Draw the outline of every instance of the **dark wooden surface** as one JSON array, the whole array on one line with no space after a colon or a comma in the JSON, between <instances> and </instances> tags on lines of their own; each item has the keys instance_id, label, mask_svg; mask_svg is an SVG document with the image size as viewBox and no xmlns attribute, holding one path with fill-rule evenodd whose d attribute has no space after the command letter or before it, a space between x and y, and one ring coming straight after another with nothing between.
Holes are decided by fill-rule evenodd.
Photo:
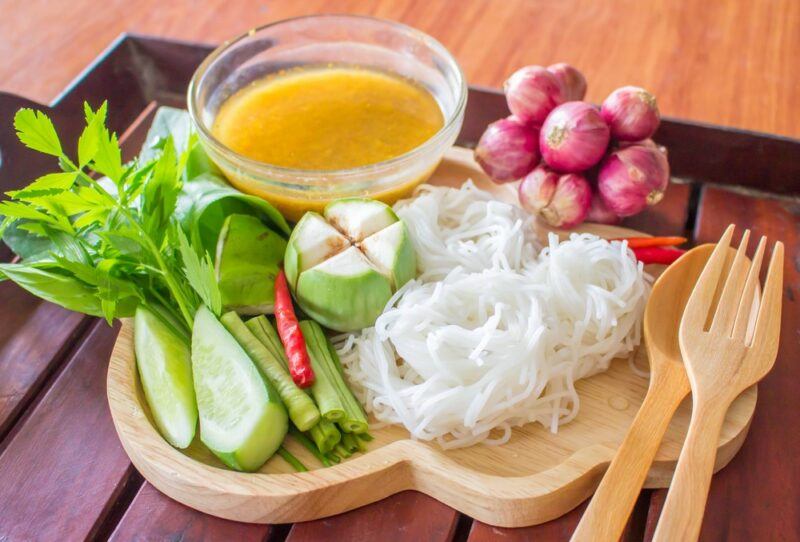
<instances>
[{"instance_id":1,"label":"dark wooden surface","mask_svg":"<svg viewBox=\"0 0 800 542\"><path fill-rule=\"evenodd\" d=\"M0 540L78 540L82 539L147 540L409 540L468 540L472 541L509 540L567 541L586 504L556 520L528 529L498 529L474 521L420 493L406 492L340 516L293 525L261 526L240 524L204 515L167 498L145 482L131 466L113 431L105 395L106 362L117 331L104 323L76 315L37 300L9 284L0 284L0 535ZM793 199L746 195L735 188L702 184L710 179L723 184L728 180L773 192L800 193L800 175L789 174L800 164L800 142L669 121L658 135L670 144L675 172L696 182L671 186L663 202L625 224L657 235L687 232L694 242L713 241L730 221L783 240L787 245L786 294L781 351L774 370L761 385L759 401L750 435L738 457L713 480L702 540L800 540L800 470L799 395L796 390L800 368L793 358L798 343L798 220L800 204ZM156 104L181 105L186 81L209 48L142 38L125 39L48 112L66 133L75 132L83 98L96 103L107 96L112 104L110 118L116 131L125 134L125 152L128 157L139 147ZM51 165L16 145L10 125L12 112L29 101L0 93L0 191L18 186ZM487 123L506 113L503 99L492 92L472 91L460 144L474 143ZM650 537L665 491L643 491L624 537L627 542ZM748 148L748 165L731 168L719 157L729 157L737 149Z\"/></svg>"}]
</instances>

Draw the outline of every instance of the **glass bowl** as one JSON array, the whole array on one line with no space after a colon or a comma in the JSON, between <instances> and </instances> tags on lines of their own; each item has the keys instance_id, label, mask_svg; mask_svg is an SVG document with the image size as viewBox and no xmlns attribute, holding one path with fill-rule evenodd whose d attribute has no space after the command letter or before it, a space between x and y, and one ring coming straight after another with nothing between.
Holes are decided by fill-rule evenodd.
<instances>
[{"instance_id":1,"label":"glass bowl","mask_svg":"<svg viewBox=\"0 0 800 542\"><path fill-rule=\"evenodd\" d=\"M285 20L254 29L220 46L207 57L194 74L188 90L188 108L202 144L211 158L222 170L232 184L242 191L262 197L272 203L290 220L298 220L306 210L320 210L331 200L343 197L368 196L391 203L410 194L415 186L427 180L455 140L461 128L467 97L467 89L462 71L453 57L440 43L422 32L398 23L369 17L345 15L316 15ZM444 117L444 125L435 135L411 151L389 160L350 169L328 170L308 170L279 167L245 157L222 144L211 132L215 115L228 97L255 80L288 69L326 65L351 66L382 71L408 78L426 88L438 102Z\"/></svg>"}]
</instances>

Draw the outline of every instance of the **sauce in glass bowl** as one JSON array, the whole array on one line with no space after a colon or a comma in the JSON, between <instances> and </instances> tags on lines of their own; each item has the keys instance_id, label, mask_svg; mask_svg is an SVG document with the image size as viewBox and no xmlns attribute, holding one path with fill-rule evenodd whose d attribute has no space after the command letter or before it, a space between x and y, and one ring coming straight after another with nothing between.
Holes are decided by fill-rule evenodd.
<instances>
[{"instance_id":1,"label":"sauce in glass bowl","mask_svg":"<svg viewBox=\"0 0 800 542\"><path fill-rule=\"evenodd\" d=\"M392 159L416 148L437 133L444 125L444 117L438 104L430 92L415 82L396 75L369 69L332 66L291 70L256 80L229 97L221 106L212 126L212 133L224 144L241 155L273 166L321 171L354 168Z\"/></svg>"},{"instance_id":2,"label":"sauce in glass bowl","mask_svg":"<svg viewBox=\"0 0 800 542\"><path fill-rule=\"evenodd\" d=\"M235 188L270 201L289 220L298 221L306 211L319 211L336 198L370 197L390 204L411 194L416 186L428 179L461 131L468 92L464 76L452 55L435 39L400 23L367 17L346 15L317 15L281 21L253 29L221 45L198 66L187 91L187 107L204 150Z\"/></svg>"}]
</instances>

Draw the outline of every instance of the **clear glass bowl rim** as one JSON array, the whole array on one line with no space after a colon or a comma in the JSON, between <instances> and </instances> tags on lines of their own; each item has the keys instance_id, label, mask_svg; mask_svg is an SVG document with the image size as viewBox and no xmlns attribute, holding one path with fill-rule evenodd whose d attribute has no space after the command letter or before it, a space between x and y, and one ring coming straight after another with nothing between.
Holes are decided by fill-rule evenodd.
<instances>
[{"instance_id":1,"label":"clear glass bowl rim","mask_svg":"<svg viewBox=\"0 0 800 542\"><path fill-rule=\"evenodd\" d=\"M326 178L365 174L371 172L392 168L420 156L440 145L442 140L449 137L453 125L459 123L466 105L468 90L464 73L455 58L438 40L419 30L399 22L365 15L337 14L315 14L284 19L256 27L224 42L210 53L197 68L191 79L187 92L188 113L201 138L217 152L244 169L266 176L276 175L284 177L315 178ZM440 130L419 146L399 156L383 161L347 169L317 170L281 167L252 159L238 153L220 142L210 131L203 121L197 109L197 93L200 80L212 64L230 48L239 42L261 31L276 26L300 20L322 19L341 19L365 20L384 24L409 35L425 43L447 62L449 69L458 76L459 94L455 107Z\"/></svg>"}]
</instances>

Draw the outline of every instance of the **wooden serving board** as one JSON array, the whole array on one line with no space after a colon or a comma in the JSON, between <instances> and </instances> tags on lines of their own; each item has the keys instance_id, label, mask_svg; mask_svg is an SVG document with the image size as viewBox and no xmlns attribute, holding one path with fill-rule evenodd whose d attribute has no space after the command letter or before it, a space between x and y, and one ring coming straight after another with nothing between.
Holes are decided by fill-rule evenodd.
<instances>
[{"instance_id":1,"label":"wooden serving board","mask_svg":"<svg viewBox=\"0 0 800 542\"><path fill-rule=\"evenodd\" d=\"M468 448L444 451L435 444L413 441L401 425L370 431L375 437L366 454L358 454L334 467L322 468L312 456L291 438L286 447L313 471L297 473L282 459L275 455L258 473L239 473L226 469L197 439L186 451L175 450L157 433L146 404L135 365L132 321L124 322L110 360L107 385L109 405L118 435L133 464L151 484L172 498L198 510L224 518L257 523L281 523L311 520L351 510L407 489L419 490L478 520L495 526L516 527L543 523L569 511L592 494L628 428L646 392L648 380L633 373L626 360L615 360L608 371L577 382L581 403L579 415L555 434L536 423L513 429L512 439L503 446L476 445ZM454 147L429 182L441 185L457 185L470 178L502 199L512 201L516 198L513 185L494 186L472 160L472 152ZM735 400L727 416L718 445L716 471L727 465L742 445L753 414L757 395L755 385ZM644 486L665 488L669 483L690 419L691 402L688 398L676 412ZM581 229L606 237L636 235L634 231L611 226L587 225ZM636 365L647 368L645 348L639 348Z\"/></svg>"}]
</instances>

